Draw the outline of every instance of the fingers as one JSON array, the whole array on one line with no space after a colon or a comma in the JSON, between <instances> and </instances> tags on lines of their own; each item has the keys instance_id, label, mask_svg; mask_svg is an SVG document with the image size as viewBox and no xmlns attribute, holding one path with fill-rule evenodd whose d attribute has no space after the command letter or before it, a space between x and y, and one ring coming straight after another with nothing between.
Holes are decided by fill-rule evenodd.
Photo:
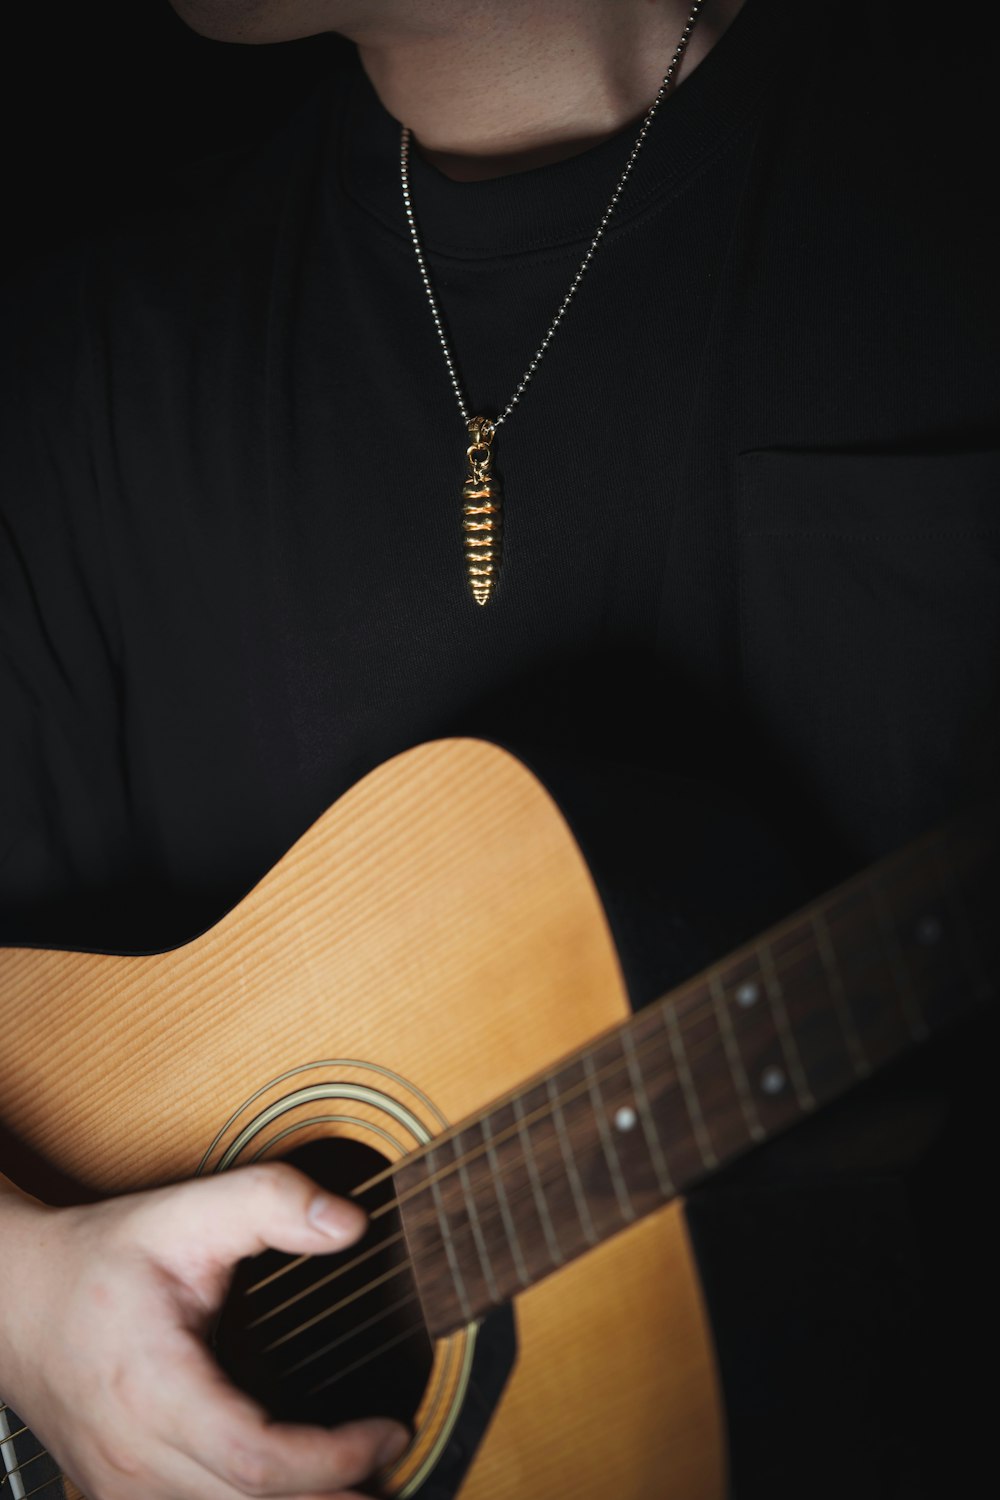
<instances>
[{"instance_id":1,"label":"fingers","mask_svg":"<svg viewBox=\"0 0 1000 1500\"><path fill-rule=\"evenodd\" d=\"M160 1437L241 1494L256 1496L292 1496L314 1491L326 1494L362 1482L376 1469L395 1460L410 1440L405 1428L388 1419L376 1418L349 1423L335 1429L270 1423L263 1409L232 1385L194 1334L185 1336L186 1344L164 1373L165 1428Z\"/></svg>"},{"instance_id":2,"label":"fingers","mask_svg":"<svg viewBox=\"0 0 1000 1500\"><path fill-rule=\"evenodd\" d=\"M202 1468L191 1461L178 1457L171 1469L170 1486L164 1493L171 1500L246 1500L247 1493L211 1476ZM288 1492L282 1494L281 1500L369 1500L368 1496L356 1490L324 1489L304 1492ZM135 1500L130 1495L126 1500Z\"/></svg>"},{"instance_id":3,"label":"fingers","mask_svg":"<svg viewBox=\"0 0 1000 1500\"><path fill-rule=\"evenodd\" d=\"M196 1259L203 1268L230 1267L237 1259L271 1248L294 1254L321 1254L345 1248L362 1236L368 1220L363 1211L354 1204L325 1192L303 1173L285 1163L269 1163L234 1169L213 1178L186 1182L148 1195L141 1212L139 1230L151 1254L159 1261L184 1271L173 1262Z\"/></svg>"},{"instance_id":4,"label":"fingers","mask_svg":"<svg viewBox=\"0 0 1000 1500\"><path fill-rule=\"evenodd\" d=\"M238 1488L209 1474L201 1465L179 1454L175 1454L166 1461L163 1477L166 1485L155 1493L173 1500L244 1500L253 1492ZM281 1500L367 1500L366 1496L353 1488L349 1490L329 1487L305 1491L291 1489L286 1486L280 1493ZM134 1500L134 1491L125 1495L124 1500Z\"/></svg>"}]
</instances>

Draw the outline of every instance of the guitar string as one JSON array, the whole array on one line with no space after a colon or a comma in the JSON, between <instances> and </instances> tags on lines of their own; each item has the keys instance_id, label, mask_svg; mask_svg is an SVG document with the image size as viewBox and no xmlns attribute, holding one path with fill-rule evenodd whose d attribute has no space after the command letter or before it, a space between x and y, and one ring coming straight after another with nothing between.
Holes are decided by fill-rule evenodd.
<instances>
[{"instance_id":1,"label":"guitar string","mask_svg":"<svg viewBox=\"0 0 1000 1500\"><path fill-rule=\"evenodd\" d=\"M332 1309L325 1309L310 1319L284 1335L281 1339L267 1346L263 1352L269 1352L276 1347L312 1327L343 1305L343 1301ZM696 1061L718 1050L724 1043L720 1033L698 1047L689 1049L690 1061ZM549 1136L542 1141L534 1143L532 1154L534 1159L538 1160L540 1155L539 1146L548 1153L559 1144L556 1136ZM609 1065L593 1074L595 1082L621 1071L626 1064L622 1061ZM553 1115L555 1111L541 1106L538 1110L524 1116L524 1123L528 1124L547 1115ZM557 1097L562 1100L578 1095L589 1087L590 1080L584 1079L571 1090ZM518 1160L506 1163L506 1168L523 1165L528 1160L528 1152L523 1149ZM678 1077L675 1072L670 1090L675 1096L681 1097L683 1092L678 1083ZM521 1201L528 1201L532 1195L526 1187L520 1195L513 1199L515 1205ZM454 1165L456 1166L484 1153L480 1151L459 1159ZM350 1301L358 1300L359 1295L371 1289L373 1284L369 1283L366 1287L359 1289L359 1293L353 1294ZM411 1262L407 1261L396 1269L395 1275L408 1268ZM307 1288L297 1296L309 1295L311 1288ZM665 1045L660 1038L655 1038L657 1045ZM494 1216L499 1216L499 1205ZM448 1175L447 1169L439 1175ZM375 1350L372 1357L380 1351ZM500 1135L494 1139L499 1141ZM258 1323L266 1319L260 1318ZM803 1108L803 1114L808 1112ZM557 1160L559 1152L555 1153Z\"/></svg>"},{"instance_id":2,"label":"guitar string","mask_svg":"<svg viewBox=\"0 0 1000 1500\"><path fill-rule=\"evenodd\" d=\"M261 1351L262 1355L270 1355L281 1346L299 1335L304 1334L329 1317L355 1302L360 1302L362 1298L396 1277L402 1277L403 1272L411 1270L411 1262L404 1260L399 1266L395 1266L382 1277L376 1277L374 1281L365 1281L364 1286L327 1308L300 1323L290 1332L268 1344Z\"/></svg>"},{"instance_id":3,"label":"guitar string","mask_svg":"<svg viewBox=\"0 0 1000 1500\"><path fill-rule=\"evenodd\" d=\"M278 1379L288 1377L316 1359L328 1354L386 1317L417 1299L418 1293L415 1289L362 1323L354 1326L347 1332L306 1356L295 1365L278 1373ZM415 1327L424 1327L421 1319Z\"/></svg>"},{"instance_id":4,"label":"guitar string","mask_svg":"<svg viewBox=\"0 0 1000 1500\"><path fill-rule=\"evenodd\" d=\"M520 1133L521 1129L555 1113L558 1108L589 1089L589 1080L585 1079L559 1094L480 1147L459 1157L379 1208L371 1216L372 1220L429 1188L485 1154L491 1148ZM402 1230L298 1292L254 1321L252 1328L357 1267L361 1263L404 1236ZM349 1196L357 1198L400 1169L454 1139L480 1121L482 1117L458 1123L415 1152L351 1190ZM803 941L781 954L776 969L779 978L787 976L791 964L798 962L804 953L816 951L812 939ZM315 1257L301 1255L245 1290L247 1296ZM678 1016L683 1031L716 1012L712 1000ZM592 1053L602 1040L613 1041L619 1032L614 1030L586 1045L579 1053L562 1060L557 1071L563 1072L587 1051ZM623 1057L603 1066L593 1080L599 1082L627 1068L627 1060ZM656 1047L669 1049L669 1040L656 1034L635 1048L637 1058ZM673 992L675 1006L686 997L684 993L707 982L705 974L696 976ZM755 982L768 994L766 981L758 966L756 973L740 976L739 983ZM554 1076L551 1071L542 1078L513 1090L512 1095L523 1095ZM657 1005L665 1004L663 999L637 1013L635 1021L656 1013ZM722 963L731 969L739 960L740 950ZM714 1051L724 1042L720 1031L708 1050ZM863 949L865 957L875 951L881 958L882 947ZM503 1098L491 1104L490 1114L503 1105ZM708 1053L700 1050L690 1056L695 1061ZM677 1087L677 1071L673 1069L673 1087ZM780 935L775 928L773 941Z\"/></svg>"},{"instance_id":5,"label":"guitar string","mask_svg":"<svg viewBox=\"0 0 1000 1500\"><path fill-rule=\"evenodd\" d=\"M20 1462L12 1469L8 1469L0 1479L0 1489L12 1477L19 1474L32 1463L42 1458L51 1457L46 1450L42 1448L39 1452ZM0 1446L8 1440L0 1436Z\"/></svg>"},{"instance_id":6,"label":"guitar string","mask_svg":"<svg viewBox=\"0 0 1000 1500\"><path fill-rule=\"evenodd\" d=\"M36 1495L53 1483L60 1483L65 1480L67 1483L74 1484L75 1482L66 1475L61 1473L45 1481L31 1490L25 1492L24 1500L29 1500L29 1497Z\"/></svg>"},{"instance_id":7,"label":"guitar string","mask_svg":"<svg viewBox=\"0 0 1000 1500\"><path fill-rule=\"evenodd\" d=\"M264 1348L261 1352L269 1353L292 1338L314 1326L343 1308L356 1302L366 1295L400 1274L409 1268L411 1262L407 1259L396 1266L370 1281L313 1317L298 1325L290 1333L283 1335Z\"/></svg>"},{"instance_id":8,"label":"guitar string","mask_svg":"<svg viewBox=\"0 0 1000 1500\"><path fill-rule=\"evenodd\" d=\"M313 1396L335 1384L344 1378L420 1332L423 1325L417 1324L402 1332L376 1349L365 1354L343 1369L338 1371L309 1390L308 1395Z\"/></svg>"},{"instance_id":9,"label":"guitar string","mask_svg":"<svg viewBox=\"0 0 1000 1500\"><path fill-rule=\"evenodd\" d=\"M256 1327L262 1322L285 1310L303 1297L311 1294L382 1251L389 1248L404 1237L404 1230L398 1232L377 1243L361 1254L357 1256L347 1265L340 1267L313 1283L306 1289L291 1296L247 1325L248 1331ZM246 1289L245 1296L274 1280L287 1269L291 1269L290 1265L275 1273L253 1287ZM316 1258L305 1255L296 1258L292 1265L302 1265Z\"/></svg>"}]
</instances>

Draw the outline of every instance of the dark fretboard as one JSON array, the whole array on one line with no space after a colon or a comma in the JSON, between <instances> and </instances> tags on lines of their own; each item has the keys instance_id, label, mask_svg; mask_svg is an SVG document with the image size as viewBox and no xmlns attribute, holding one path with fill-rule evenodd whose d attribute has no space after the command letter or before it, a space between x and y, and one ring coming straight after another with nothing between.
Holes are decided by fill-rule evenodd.
<instances>
[{"instance_id":1,"label":"dark fretboard","mask_svg":"<svg viewBox=\"0 0 1000 1500\"><path fill-rule=\"evenodd\" d=\"M1000 897L1000 807L992 805L925 836L792 916L484 1113L461 1124L396 1171L395 1184L426 1320L435 1337L465 1325L658 1207L744 1152L842 1094L896 1056L997 994Z\"/></svg>"}]
</instances>

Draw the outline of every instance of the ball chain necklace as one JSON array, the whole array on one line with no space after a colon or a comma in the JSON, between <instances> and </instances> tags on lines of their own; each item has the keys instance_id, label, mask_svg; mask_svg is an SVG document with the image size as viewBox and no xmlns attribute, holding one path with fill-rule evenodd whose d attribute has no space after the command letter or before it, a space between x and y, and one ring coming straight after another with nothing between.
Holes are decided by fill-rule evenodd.
<instances>
[{"instance_id":1,"label":"ball chain necklace","mask_svg":"<svg viewBox=\"0 0 1000 1500\"><path fill-rule=\"evenodd\" d=\"M492 596L498 580L502 545L502 487L492 468L494 435L514 409L546 350L598 246L659 105L669 89L704 0L695 1L661 85L643 121L636 140L593 239L550 326L505 409L495 420L479 415L470 417L432 288L413 213L409 180L410 129L401 126L401 175L404 206L423 284L458 404L470 441L466 451L468 469L462 492L462 530L466 571L473 598L480 605L485 605Z\"/></svg>"}]
</instances>

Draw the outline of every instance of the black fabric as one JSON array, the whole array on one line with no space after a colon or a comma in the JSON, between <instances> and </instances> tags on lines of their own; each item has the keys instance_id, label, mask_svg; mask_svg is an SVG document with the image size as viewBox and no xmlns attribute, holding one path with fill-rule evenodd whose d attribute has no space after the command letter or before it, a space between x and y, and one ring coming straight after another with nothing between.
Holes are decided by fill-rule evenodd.
<instances>
[{"instance_id":1,"label":"black fabric","mask_svg":"<svg viewBox=\"0 0 1000 1500\"><path fill-rule=\"evenodd\" d=\"M430 737L468 733L526 747L594 853L638 1005L707 956L996 786L1000 649L1000 319L988 104L996 60L974 15L959 42L943 47L931 7L867 6L860 41L833 3L750 0L713 51L661 109L599 251L535 376L495 444L506 495L505 561L496 601L479 610L465 592L457 518L466 440L414 262L398 190L399 135L344 42L326 37L330 69L274 131L145 183L142 206L50 254L3 287L6 339L0 552L0 939L142 952L182 941L215 922L346 788L388 756ZM931 1417L962 1373L955 1349L922 1380L897 1341L921 1308L939 1309L946 1276L963 1278L981 1234L983 1095L965 1064L936 1047L695 1197L688 1212L714 1314L733 1430L733 1495L882 1496L930 1494L937 1458L976 1435ZM483 183L454 183L416 156L412 192L436 287L471 408L495 415L508 400L581 259L635 135L632 127L568 162ZM632 801L586 795L581 764L620 772ZM854 1316L894 1288L883 1321Z\"/></svg>"}]
</instances>

